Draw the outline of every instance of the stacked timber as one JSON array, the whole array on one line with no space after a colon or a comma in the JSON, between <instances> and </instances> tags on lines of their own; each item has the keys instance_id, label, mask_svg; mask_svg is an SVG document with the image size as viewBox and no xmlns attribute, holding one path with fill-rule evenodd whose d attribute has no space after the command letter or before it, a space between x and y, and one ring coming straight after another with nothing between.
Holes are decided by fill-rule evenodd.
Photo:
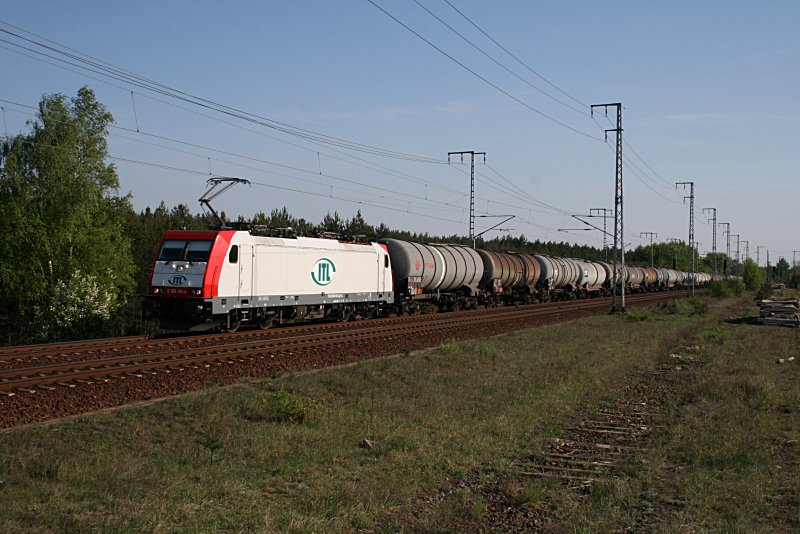
<instances>
[{"instance_id":1,"label":"stacked timber","mask_svg":"<svg viewBox=\"0 0 800 534\"><path fill-rule=\"evenodd\" d=\"M793 297L782 298L776 297L759 301L760 311L760 323L770 325L800 326L800 299Z\"/></svg>"}]
</instances>

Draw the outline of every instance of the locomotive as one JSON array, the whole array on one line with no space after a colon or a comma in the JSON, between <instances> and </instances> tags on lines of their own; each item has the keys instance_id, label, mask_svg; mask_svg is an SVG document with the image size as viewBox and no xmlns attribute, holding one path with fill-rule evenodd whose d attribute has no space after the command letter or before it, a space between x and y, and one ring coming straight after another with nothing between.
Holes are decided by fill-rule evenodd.
<instances>
[{"instance_id":1,"label":"locomotive","mask_svg":"<svg viewBox=\"0 0 800 534\"><path fill-rule=\"evenodd\" d=\"M416 243L389 238L367 243L303 237L265 237L247 230L166 231L152 269L145 305L145 318L158 318L163 329L199 331L218 328L234 332L244 323L266 328L278 324L308 319L347 320L418 312L425 306L433 306L441 311L601 296L611 293L612 267L608 263L530 254L487 251L461 245ZM628 292L666 291L685 287L693 281L688 273L668 269L626 266L622 278ZM695 273L694 286L703 287L715 278L705 273Z\"/></svg>"}]
</instances>

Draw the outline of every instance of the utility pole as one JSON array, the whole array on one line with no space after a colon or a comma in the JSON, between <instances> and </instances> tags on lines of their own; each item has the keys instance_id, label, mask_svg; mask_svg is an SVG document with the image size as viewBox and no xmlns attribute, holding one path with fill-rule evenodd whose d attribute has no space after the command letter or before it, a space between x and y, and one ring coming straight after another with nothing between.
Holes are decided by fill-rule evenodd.
<instances>
[{"instance_id":1,"label":"utility pole","mask_svg":"<svg viewBox=\"0 0 800 534\"><path fill-rule=\"evenodd\" d=\"M703 208L701 212L711 212L713 217L707 221L712 223L712 243L713 265L713 272L716 276L717 272L717 258L716 254L717 250L717 208Z\"/></svg>"},{"instance_id":2,"label":"utility pole","mask_svg":"<svg viewBox=\"0 0 800 534\"><path fill-rule=\"evenodd\" d=\"M743 245L744 243L745 251L744 255L745 261L750 258L749 253L749 240L742 240Z\"/></svg>"},{"instance_id":3,"label":"utility pole","mask_svg":"<svg viewBox=\"0 0 800 534\"><path fill-rule=\"evenodd\" d=\"M736 258L737 262L741 262L740 253L740 234L734 234L730 235L736 239Z\"/></svg>"},{"instance_id":4,"label":"utility pole","mask_svg":"<svg viewBox=\"0 0 800 534\"><path fill-rule=\"evenodd\" d=\"M486 152L466 151L458 151L456 152L448 152L448 165L450 162L450 157L453 155L460 155L462 164L464 160L464 155L469 155L470 157L471 168L470 177L470 209L469 232L469 237L472 244L472 248L474 249L476 240L475 233L475 212L474 208L475 186L475 155L483 155L484 164L486 160Z\"/></svg>"},{"instance_id":5,"label":"utility pole","mask_svg":"<svg viewBox=\"0 0 800 534\"><path fill-rule=\"evenodd\" d=\"M756 247L756 260L757 266L760 266L760 255L759 253L761 248L765 248L767 247L763 246L760 245Z\"/></svg>"},{"instance_id":6,"label":"utility pole","mask_svg":"<svg viewBox=\"0 0 800 534\"><path fill-rule=\"evenodd\" d=\"M688 197L684 196L684 203L687 197L690 199L689 228L689 241L690 247L693 246L694 240L694 182L676 182L676 189L682 185L684 192L688 184L690 190L690 194ZM696 269L695 258L695 254L692 253L690 274L691 278L691 295L694 296L695 282L695 273Z\"/></svg>"},{"instance_id":7,"label":"utility pole","mask_svg":"<svg viewBox=\"0 0 800 534\"><path fill-rule=\"evenodd\" d=\"M614 235L612 297L612 312L625 312L625 295L624 274L625 270L624 249L624 241L623 162L622 152L623 144L622 111L623 109L622 102L596 105L590 105L590 112L592 116L596 107L603 107L607 116L609 107L616 108L616 129L605 129L605 137L607 142L608 132L616 132L615 183L614 219ZM620 285L620 301L617 297L617 285Z\"/></svg>"},{"instance_id":8,"label":"utility pole","mask_svg":"<svg viewBox=\"0 0 800 534\"><path fill-rule=\"evenodd\" d=\"M603 217L603 246L605 253L605 261L608 262L607 231L607 220L612 217L609 214L612 210L605 208L590 208L589 213L589 217Z\"/></svg>"},{"instance_id":9,"label":"utility pole","mask_svg":"<svg viewBox=\"0 0 800 534\"><path fill-rule=\"evenodd\" d=\"M681 240L676 238L668 238L668 241L674 245L673 249L674 249L673 269L677 270L677 260L678 244L681 243Z\"/></svg>"},{"instance_id":10,"label":"utility pole","mask_svg":"<svg viewBox=\"0 0 800 534\"><path fill-rule=\"evenodd\" d=\"M649 232L640 232L640 237L649 237L650 239L651 257L651 267L654 267L654 260L653 241L653 237L657 238L658 234L657 233Z\"/></svg>"},{"instance_id":11,"label":"utility pole","mask_svg":"<svg viewBox=\"0 0 800 534\"><path fill-rule=\"evenodd\" d=\"M796 254L800 251L795 251L797 250L793 251L792 250L793 256L793 261L792 266L793 268L797 266L796 258Z\"/></svg>"},{"instance_id":12,"label":"utility pole","mask_svg":"<svg viewBox=\"0 0 800 534\"><path fill-rule=\"evenodd\" d=\"M718 226L726 226L726 232L725 230L726 238L726 256L730 261L730 223L728 222L723 222L718 224L720 225ZM727 274L727 271L722 274Z\"/></svg>"}]
</instances>

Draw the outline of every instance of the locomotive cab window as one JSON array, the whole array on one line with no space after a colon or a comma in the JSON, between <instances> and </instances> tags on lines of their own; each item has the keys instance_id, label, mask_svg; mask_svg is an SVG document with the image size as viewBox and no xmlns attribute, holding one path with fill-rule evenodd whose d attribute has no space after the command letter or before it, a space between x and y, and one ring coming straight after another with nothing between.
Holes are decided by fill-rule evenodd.
<instances>
[{"instance_id":1,"label":"locomotive cab window","mask_svg":"<svg viewBox=\"0 0 800 534\"><path fill-rule=\"evenodd\" d=\"M186 240L165 240L162 246L158 259L160 261L174 261L183 259L184 250L187 242Z\"/></svg>"},{"instance_id":2,"label":"locomotive cab window","mask_svg":"<svg viewBox=\"0 0 800 534\"><path fill-rule=\"evenodd\" d=\"M386 255L384 257L384 264L385 268L388 268L389 266L389 257L390 256Z\"/></svg>"},{"instance_id":3,"label":"locomotive cab window","mask_svg":"<svg viewBox=\"0 0 800 534\"><path fill-rule=\"evenodd\" d=\"M212 241L189 241L186 252L186 260L192 262L207 262L209 257L212 244Z\"/></svg>"},{"instance_id":4,"label":"locomotive cab window","mask_svg":"<svg viewBox=\"0 0 800 534\"><path fill-rule=\"evenodd\" d=\"M238 247L237 245L233 245L230 250L228 258L230 264L231 263L237 263L238 261Z\"/></svg>"}]
</instances>

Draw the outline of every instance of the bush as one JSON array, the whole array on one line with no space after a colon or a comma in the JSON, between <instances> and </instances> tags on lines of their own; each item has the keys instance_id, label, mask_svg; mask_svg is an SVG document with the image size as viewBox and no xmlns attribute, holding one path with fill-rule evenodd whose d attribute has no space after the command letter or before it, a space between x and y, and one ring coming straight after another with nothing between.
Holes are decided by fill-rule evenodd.
<instances>
[{"instance_id":1,"label":"bush","mask_svg":"<svg viewBox=\"0 0 800 534\"><path fill-rule=\"evenodd\" d=\"M708 311L708 303L706 300L698 298L692 298L687 301L691 307L690 315L697 315L704 316Z\"/></svg>"},{"instance_id":2,"label":"bush","mask_svg":"<svg viewBox=\"0 0 800 534\"><path fill-rule=\"evenodd\" d=\"M682 301L674 300L669 301L660 303L656 306L661 313L669 315L674 315L685 312L685 307L681 306Z\"/></svg>"},{"instance_id":3,"label":"bush","mask_svg":"<svg viewBox=\"0 0 800 534\"><path fill-rule=\"evenodd\" d=\"M439 344L438 350L443 353L449 353L456 352L459 348L457 343L455 339L451 338Z\"/></svg>"},{"instance_id":4,"label":"bush","mask_svg":"<svg viewBox=\"0 0 800 534\"><path fill-rule=\"evenodd\" d=\"M764 273L760 267L751 259L747 259L744 264L743 271L743 280L745 285L748 290L755 290L761 286L764 282Z\"/></svg>"},{"instance_id":5,"label":"bush","mask_svg":"<svg viewBox=\"0 0 800 534\"><path fill-rule=\"evenodd\" d=\"M760 287L756 293L756 300L766 299L772 296L773 291L768 283L766 283Z\"/></svg>"},{"instance_id":6,"label":"bush","mask_svg":"<svg viewBox=\"0 0 800 534\"><path fill-rule=\"evenodd\" d=\"M737 278L727 280L718 282L712 282L710 289L711 296L717 298L727 298L741 295L745 288L745 285L742 279Z\"/></svg>"},{"instance_id":7,"label":"bush","mask_svg":"<svg viewBox=\"0 0 800 534\"><path fill-rule=\"evenodd\" d=\"M733 296L733 292L730 287L727 283L723 281L724 282L712 282L710 286L710 293L712 297L717 298L728 298Z\"/></svg>"},{"instance_id":8,"label":"bush","mask_svg":"<svg viewBox=\"0 0 800 534\"><path fill-rule=\"evenodd\" d=\"M687 300L679 299L658 304L658 309L661 313L671 315L685 314L690 316L697 315L705 315L708 311L708 301L700 298L691 298Z\"/></svg>"},{"instance_id":9,"label":"bush","mask_svg":"<svg viewBox=\"0 0 800 534\"><path fill-rule=\"evenodd\" d=\"M240 408L240 414L246 420L255 422L266 421L281 423L305 423L314 417L319 411L321 406L318 400L288 392L282 388L275 392L267 394L257 394L245 399Z\"/></svg>"},{"instance_id":10,"label":"bush","mask_svg":"<svg viewBox=\"0 0 800 534\"><path fill-rule=\"evenodd\" d=\"M625 319L630 322L641 322L649 320L649 316L645 314L637 312L628 312L624 314Z\"/></svg>"}]
</instances>

